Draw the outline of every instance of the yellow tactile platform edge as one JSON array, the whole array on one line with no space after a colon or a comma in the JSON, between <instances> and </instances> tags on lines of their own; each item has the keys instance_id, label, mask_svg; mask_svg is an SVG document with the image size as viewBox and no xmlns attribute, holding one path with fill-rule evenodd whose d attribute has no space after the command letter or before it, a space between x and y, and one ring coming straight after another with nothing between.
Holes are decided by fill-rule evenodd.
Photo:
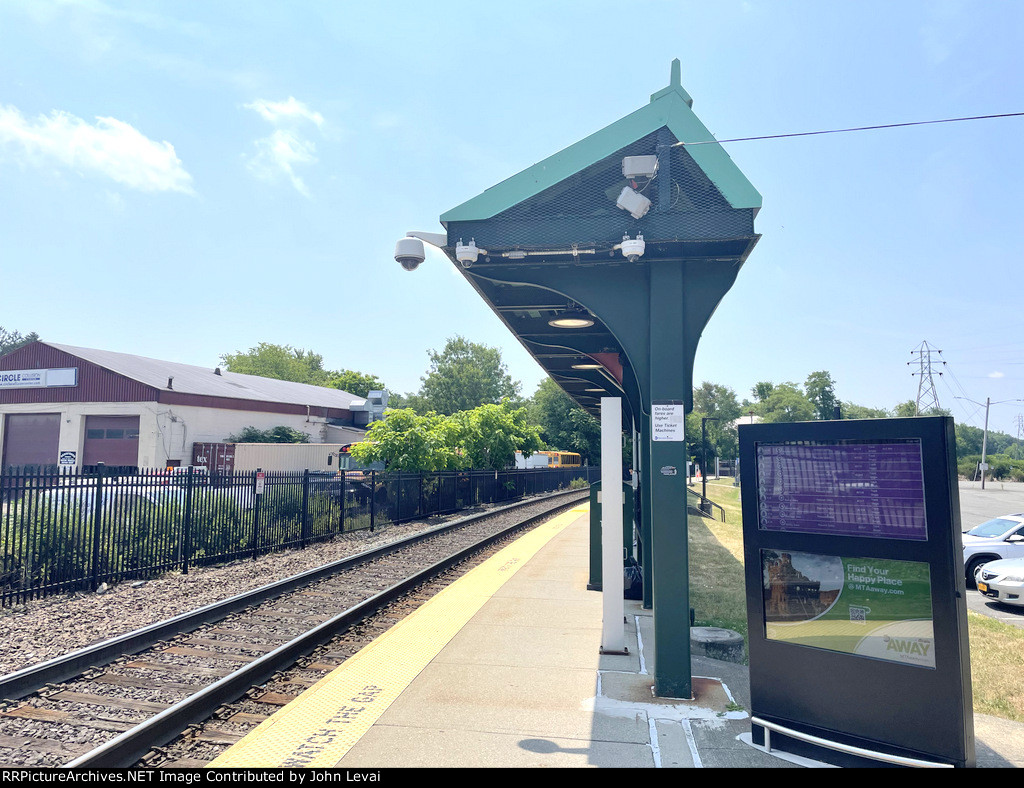
<instances>
[{"instance_id":1,"label":"yellow tactile platform edge","mask_svg":"<svg viewBox=\"0 0 1024 788\"><path fill-rule=\"evenodd\" d=\"M208 765L214 768L329 768L335 766L428 664L497 591L548 542L589 509L585 503L531 531L484 562L348 659L345 663L256 728Z\"/></svg>"}]
</instances>

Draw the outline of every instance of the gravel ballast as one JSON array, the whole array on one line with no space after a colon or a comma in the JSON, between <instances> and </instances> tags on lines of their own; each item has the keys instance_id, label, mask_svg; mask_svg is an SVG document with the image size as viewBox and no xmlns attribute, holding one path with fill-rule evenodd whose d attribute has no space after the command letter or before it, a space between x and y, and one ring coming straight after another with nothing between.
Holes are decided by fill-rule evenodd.
<instances>
[{"instance_id":1,"label":"gravel ballast","mask_svg":"<svg viewBox=\"0 0 1024 788\"><path fill-rule=\"evenodd\" d=\"M190 568L189 573L173 572L141 583L126 581L111 587L103 593L81 592L56 596L0 610L0 675L7 674L270 583L468 515L496 507L483 507L472 512L463 511L454 515L398 525L388 524L373 531L350 532L300 550L289 550L218 566ZM511 520L520 519L527 514L513 510L502 516Z\"/></svg>"}]
</instances>

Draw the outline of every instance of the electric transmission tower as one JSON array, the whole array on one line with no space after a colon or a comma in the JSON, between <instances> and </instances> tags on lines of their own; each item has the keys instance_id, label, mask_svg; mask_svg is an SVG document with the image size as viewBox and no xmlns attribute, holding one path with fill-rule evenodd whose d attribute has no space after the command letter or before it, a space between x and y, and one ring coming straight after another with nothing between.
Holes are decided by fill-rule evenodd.
<instances>
[{"instance_id":1,"label":"electric transmission tower","mask_svg":"<svg viewBox=\"0 0 1024 788\"><path fill-rule=\"evenodd\" d=\"M933 363L937 367L947 363L939 358L934 363L932 357L933 353L941 357L941 351L929 346L927 342L923 341L920 347L910 353L918 356L917 363L920 370L911 374L920 378L915 406L915 416L932 409L936 410L940 408L933 375L942 375L941 371L933 372ZM912 361L908 365L916 363Z\"/></svg>"}]
</instances>

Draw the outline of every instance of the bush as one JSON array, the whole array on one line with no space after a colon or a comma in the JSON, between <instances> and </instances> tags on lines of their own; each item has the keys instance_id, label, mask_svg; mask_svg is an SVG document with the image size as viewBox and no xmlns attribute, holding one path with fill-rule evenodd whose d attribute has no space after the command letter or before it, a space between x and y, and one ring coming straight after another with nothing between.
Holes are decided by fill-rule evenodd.
<instances>
[{"instance_id":1,"label":"bush","mask_svg":"<svg viewBox=\"0 0 1024 788\"><path fill-rule=\"evenodd\" d=\"M989 467L985 474L987 479L1001 480L1024 481L1024 460L1019 460L1005 454L994 454L985 457ZM979 478L978 465L982 459L980 454L964 456L958 460L957 469L958 475L967 479Z\"/></svg>"}]
</instances>

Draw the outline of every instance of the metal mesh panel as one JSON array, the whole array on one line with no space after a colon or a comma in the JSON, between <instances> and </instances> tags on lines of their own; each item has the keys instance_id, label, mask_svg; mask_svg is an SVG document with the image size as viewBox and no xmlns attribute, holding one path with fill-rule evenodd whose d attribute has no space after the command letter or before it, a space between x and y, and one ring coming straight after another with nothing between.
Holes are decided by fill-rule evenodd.
<instances>
[{"instance_id":1,"label":"metal mesh panel","mask_svg":"<svg viewBox=\"0 0 1024 788\"><path fill-rule=\"evenodd\" d=\"M622 240L623 235L643 234L646 242L727 238L752 235L753 231L753 210L734 210L684 147L670 147L677 140L666 127L622 148L615 153L486 221L474 222L452 222L449 226L449 242L473 237L479 246L492 250L520 248L526 250L556 246L564 248L574 243L604 251ZM659 167L654 179L627 180L622 174L622 159L626 156L658 155ZM617 198L627 185L651 201L649 212L638 220L616 205Z\"/></svg>"}]
</instances>

